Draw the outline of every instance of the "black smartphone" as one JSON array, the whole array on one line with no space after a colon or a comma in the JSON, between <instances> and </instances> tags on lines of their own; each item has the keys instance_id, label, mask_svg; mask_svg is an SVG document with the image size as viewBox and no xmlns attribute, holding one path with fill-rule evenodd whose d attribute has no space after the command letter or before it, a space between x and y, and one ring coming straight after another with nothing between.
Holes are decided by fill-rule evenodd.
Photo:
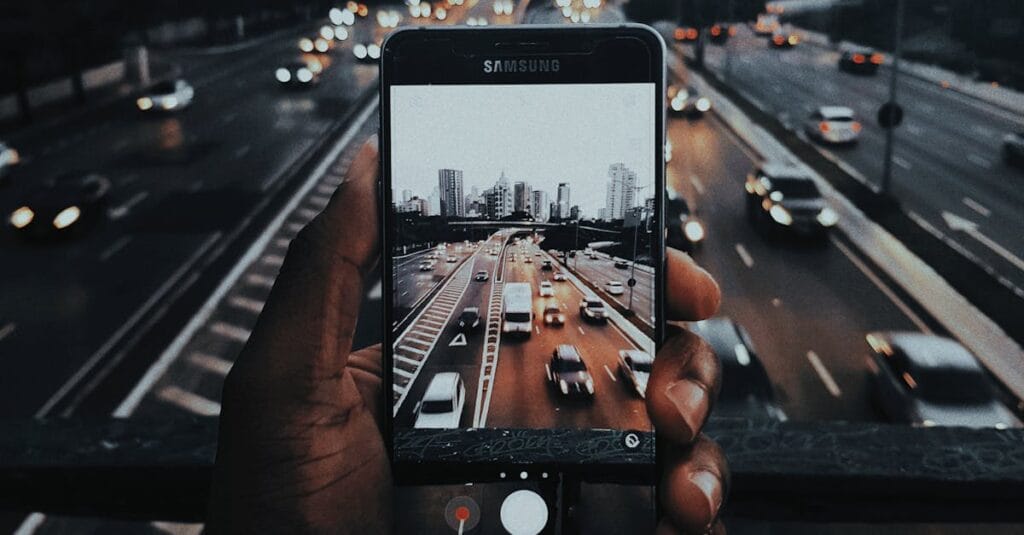
<instances>
[{"instance_id":1,"label":"black smartphone","mask_svg":"<svg viewBox=\"0 0 1024 535\"><path fill-rule=\"evenodd\" d=\"M381 135L383 228L387 395L394 476L399 483L446 484L485 482L540 486L567 481L654 484L655 438L644 405L647 378L663 333L664 239L664 45L657 33L640 24L596 27L426 28L398 30L383 45L381 69Z\"/></svg>"}]
</instances>

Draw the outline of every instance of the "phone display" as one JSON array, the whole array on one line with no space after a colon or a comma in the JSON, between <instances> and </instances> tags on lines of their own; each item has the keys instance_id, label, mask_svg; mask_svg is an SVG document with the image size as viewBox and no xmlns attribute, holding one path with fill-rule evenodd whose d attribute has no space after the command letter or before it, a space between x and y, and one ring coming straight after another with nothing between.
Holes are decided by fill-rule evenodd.
<instances>
[{"instance_id":1,"label":"phone display","mask_svg":"<svg viewBox=\"0 0 1024 535\"><path fill-rule=\"evenodd\" d=\"M467 53L452 55L450 73L478 70L483 79L393 81L384 87L385 175L388 314L392 428L395 460L436 467L448 463L450 471L490 464L494 478L514 463L560 467L604 464L627 466L654 463L654 441L644 403L646 383L661 334L660 293L663 255L660 218L663 181L660 50L655 61L644 41L613 42L623 36L591 30L587 55L534 54L523 59ZM633 80L609 64L595 70L601 54L654 67L635 70ZM627 79L603 81L608 72Z\"/></svg>"}]
</instances>

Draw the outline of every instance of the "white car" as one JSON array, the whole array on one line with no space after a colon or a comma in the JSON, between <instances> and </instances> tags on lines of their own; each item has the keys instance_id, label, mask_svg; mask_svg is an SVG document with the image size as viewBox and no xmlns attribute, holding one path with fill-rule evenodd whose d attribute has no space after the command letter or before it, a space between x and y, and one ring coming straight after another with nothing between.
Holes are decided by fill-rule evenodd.
<instances>
[{"instance_id":1,"label":"white car","mask_svg":"<svg viewBox=\"0 0 1024 535\"><path fill-rule=\"evenodd\" d=\"M627 383L638 393L641 398L645 397L648 380L653 363L653 358L649 353L638 350L620 350L618 353L619 367L619 371Z\"/></svg>"},{"instance_id":2,"label":"white car","mask_svg":"<svg viewBox=\"0 0 1024 535\"><path fill-rule=\"evenodd\" d=\"M183 109L189 106L194 98L194 89L185 79L176 79L158 83L150 88L136 100L136 105L139 110L144 112L151 111L171 111Z\"/></svg>"},{"instance_id":3,"label":"white car","mask_svg":"<svg viewBox=\"0 0 1024 535\"><path fill-rule=\"evenodd\" d=\"M419 270L422 271L432 271L435 267L433 262L424 262L419 265Z\"/></svg>"},{"instance_id":4,"label":"white car","mask_svg":"<svg viewBox=\"0 0 1024 535\"><path fill-rule=\"evenodd\" d=\"M811 138L824 143L835 144L849 144L856 143L862 128L861 122L857 121L854 112L851 108L839 106L824 106L817 109L808 119L805 124L805 133Z\"/></svg>"},{"instance_id":5,"label":"white car","mask_svg":"<svg viewBox=\"0 0 1024 535\"><path fill-rule=\"evenodd\" d=\"M475 281L487 281L489 277L489 275L487 271L485 271L481 270L476 273L474 277Z\"/></svg>"},{"instance_id":6,"label":"white car","mask_svg":"<svg viewBox=\"0 0 1024 535\"><path fill-rule=\"evenodd\" d=\"M563 281L567 280L564 272L558 271L560 272L555 272L552 277L554 281Z\"/></svg>"},{"instance_id":7,"label":"white car","mask_svg":"<svg viewBox=\"0 0 1024 535\"><path fill-rule=\"evenodd\" d=\"M447 263L456 263L458 260L458 258L454 256L448 256L446 260Z\"/></svg>"},{"instance_id":8,"label":"white car","mask_svg":"<svg viewBox=\"0 0 1024 535\"><path fill-rule=\"evenodd\" d=\"M622 295L624 292L624 287L622 283L618 281L610 281L605 284L605 291L611 295Z\"/></svg>"},{"instance_id":9,"label":"white car","mask_svg":"<svg viewBox=\"0 0 1024 535\"><path fill-rule=\"evenodd\" d=\"M539 286L539 295L542 297L554 297L553 284L549 281L542 281Z\"/></svg>"},{"instance_id":10,"label":"white car","mask_svg":"<svg viewBox=\"0 0 1024 535\"><path fill-rule=\"evenodd\" d=\"M0 141L0 180L2 180L9 172L11 168L12 168L20 162L20 156L17 150Z\"/></svg>"},{"instance_id":11,"label":"white car","mask_svg":"<svg viewBox=\"0 0 1024 535\"><path fill-rule=\"evenodd\" d=\"M445 372L434 375L429 384L422 400L415 408L416 417L413 428L420 429L457 429L460 424L465 403L465 389L460 374L456 372Z\"/></svg>"}]
</instances>

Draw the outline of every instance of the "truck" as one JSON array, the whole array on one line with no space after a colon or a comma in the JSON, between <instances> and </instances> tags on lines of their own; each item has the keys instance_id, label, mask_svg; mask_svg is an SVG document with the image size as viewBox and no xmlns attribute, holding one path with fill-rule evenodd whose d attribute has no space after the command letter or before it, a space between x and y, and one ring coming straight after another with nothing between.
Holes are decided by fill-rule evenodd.
<instances>
[{"instance_id":1,"label":"truck","mask_svg":"<svg viewBox=\"0 0 1024 535\"><path fill-rule=\"evenodd\" d=\"M504 285L502 332L508 334L516 333L523 334L528 337L531 333L533 328L533 297L530 283L522 282L515 282Z\"/></svg>"}]
</instances>

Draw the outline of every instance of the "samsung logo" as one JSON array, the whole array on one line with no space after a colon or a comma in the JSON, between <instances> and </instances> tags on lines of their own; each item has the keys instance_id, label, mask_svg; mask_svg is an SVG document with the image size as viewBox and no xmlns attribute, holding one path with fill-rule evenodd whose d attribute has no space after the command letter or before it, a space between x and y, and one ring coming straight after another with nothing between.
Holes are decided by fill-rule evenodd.
<instances>
[{"instance_id":1,"label":"samsung logo","mask_svg":"<svg viewBox=\"0 0 1024 535\"><path fill-rule=\"evenodd\" d=\"M558 59L511 59L509 60L484 60L483 65L483 71L488 74L495 73L531 73L558 72L560 69L560 63Z\"/></svg>"}]
</instances>

